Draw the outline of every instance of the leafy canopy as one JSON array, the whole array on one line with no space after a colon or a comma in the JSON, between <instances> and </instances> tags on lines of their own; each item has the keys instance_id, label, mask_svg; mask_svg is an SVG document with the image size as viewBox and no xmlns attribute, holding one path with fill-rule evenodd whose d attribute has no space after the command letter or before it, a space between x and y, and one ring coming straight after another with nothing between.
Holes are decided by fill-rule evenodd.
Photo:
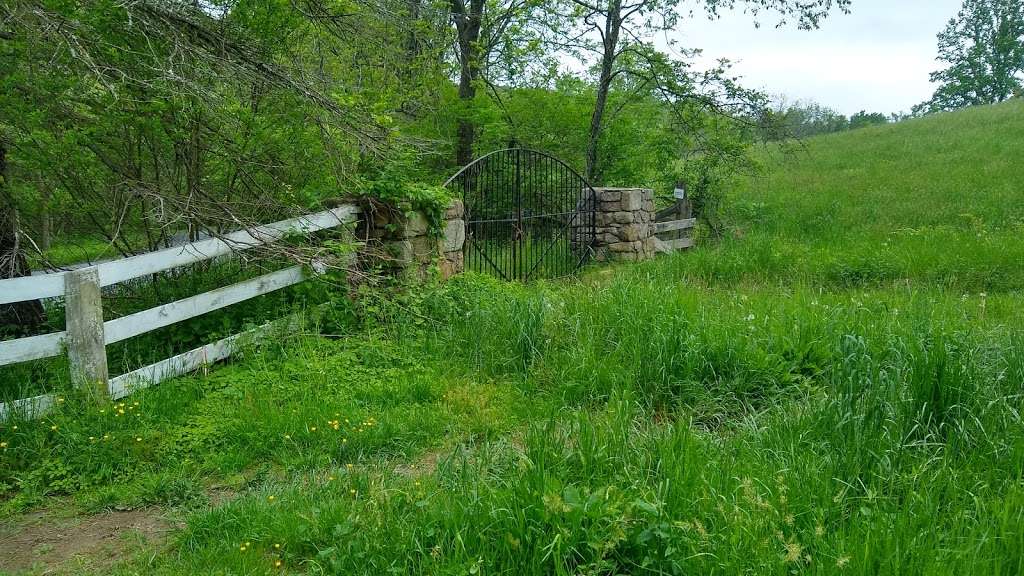
<instances>
[{"instance_id":1,"label":"leafy canopy","mask_svg":"<svg viewBox=\"0 0 1024 576\"><path fill-rule=\"evenodd\" d=\"M1012 97L1024 89L1024 0L965 0L961 9L938 36L939 61L948 64L945 68L930 74L931 81L940 85L931 100L915 107L916 113L927 113L954 109L967 106L997 103Z\"/></svg>"}]
</instances>

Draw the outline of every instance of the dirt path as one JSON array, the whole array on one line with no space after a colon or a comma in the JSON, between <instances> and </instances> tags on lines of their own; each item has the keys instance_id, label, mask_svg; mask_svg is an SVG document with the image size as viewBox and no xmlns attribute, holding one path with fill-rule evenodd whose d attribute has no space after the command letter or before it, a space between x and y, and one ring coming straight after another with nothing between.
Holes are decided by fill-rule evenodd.
<instances>
[{"instance_id":1,"label":"dirt path","mask_svg":"<svg viewBox=\"0 0 1024 576\"><path fill-rule=\"evenodd\" d=\"M165 517L162 509L154 507L122 512L110 512L86 516L71 516L55 511L38 512L12 519L0 521L0 574L15 574L23 572L38 574L80 573L87 570L99 572L128 558L137 550L160 545L176 526Z\"/></svg>"}]
</instances>

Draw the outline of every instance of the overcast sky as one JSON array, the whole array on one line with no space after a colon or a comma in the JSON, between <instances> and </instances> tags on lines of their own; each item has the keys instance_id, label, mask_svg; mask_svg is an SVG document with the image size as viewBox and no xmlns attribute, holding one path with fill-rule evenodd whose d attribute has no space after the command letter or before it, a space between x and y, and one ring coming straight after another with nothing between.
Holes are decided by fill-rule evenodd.
<instances>
[{"instance_id":1,"label":"overcast sky","mask_svg":"<svg viewBox=\"0 0 1024 576\"><path fill-rule=\"evenodd\" d=\"M936 69L936 35L959 9L962 0L853 0L851 14L834 13L815 31L800 31L791 24L776 30L777 16L761 15L761 28L755 28L752 18L739 10L722 14L721 20L711 21L702 15L682 20L671 37L685 47L704 48L706 58L728 58L735 62L734 69L743 76L745 85L796 99L811 99L848 115L863 109L885 113L904 111L930 97L934 89L928 80L928 73Z\"/></svg>"}]
</instances>

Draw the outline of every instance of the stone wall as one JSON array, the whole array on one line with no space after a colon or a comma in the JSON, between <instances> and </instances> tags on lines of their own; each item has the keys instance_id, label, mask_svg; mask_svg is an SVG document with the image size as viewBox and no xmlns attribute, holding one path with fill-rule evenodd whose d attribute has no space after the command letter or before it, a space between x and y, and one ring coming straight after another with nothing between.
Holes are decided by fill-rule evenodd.
<instances>
[{"instance_id":1,"label":"stone wall","mask_svg":"<svg viewBox=\"0 0 1024 576\"><path fill-rule=\"evenodd\" d=\"M652 189L630 188L596 188L596 215L595 257L600 261L633 261L651 259L655 254L654 224L655 220L654 193Z\"/></svg>"},{"instance_id":2,"label":"stone wall","mask_svg":"<svg viewBox=\"0 0 1024 576\"><path fill-rule=\"evenodd\" d=\"M357 229L357 235L365 244L359 258L364 268L380 267L397 275L409 275L418 279L424 279L429 275L433 266L437 265L445 278L461 272L463 268L462 250L465 239L464 207L461 201L455 200L446 210L440 236L431 231L427 217L421 212L410 210L406 207L375 204L364 209L364 216Z\"/></svg>"}]
</instances>

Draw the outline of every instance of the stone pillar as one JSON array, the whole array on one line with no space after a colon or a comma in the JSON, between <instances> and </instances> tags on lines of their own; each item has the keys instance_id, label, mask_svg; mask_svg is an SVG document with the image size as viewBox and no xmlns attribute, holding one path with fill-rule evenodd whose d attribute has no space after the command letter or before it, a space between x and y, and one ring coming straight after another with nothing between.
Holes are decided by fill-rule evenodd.
<instances>
[{"instance_id":1,"label":"stone pillar","mask_svg":"<svg viewBox=\"0 0 1024 576\"><path fill-rule=\"evenodd\" d=\"M462 249L465 239L464 209L461 201L456 200L446 209L440 235L432 230L425 215L417 211L378 204L364 210L364 218L360 223L357 233L367 244L361 255L361 259L365 267L381 267L397 274L410 274L419 279L425 279L435 264L439 266L443 277L447 278L463 271Z\"/></svg>"},{"instance_id":2,"label":"stone pillar","mask_svg":"<svg viewBox=\"0 0 1024 576\"><path fill-rule=\"evenodd\" d=\"M596 188L596 215L595 256L600 261L632 261L645 260L653 257L655 253L654 196L653 190L637 188Z\"/></svg>"},{"instance_id":3,"label":"stone pillar","mask_svg":"<svg viewBox=\"0 0 1024 576\"><path fill-rule=\"evenodd\" d=\"M464 217L464 205L462 201L456 199L450 205L444 214L445 222L443 241L443 258L440 262L442 277L448 278L463 271L464 267L464 258L463 249L466 237L466 225Z\"/></svg>"}]
</instances>

